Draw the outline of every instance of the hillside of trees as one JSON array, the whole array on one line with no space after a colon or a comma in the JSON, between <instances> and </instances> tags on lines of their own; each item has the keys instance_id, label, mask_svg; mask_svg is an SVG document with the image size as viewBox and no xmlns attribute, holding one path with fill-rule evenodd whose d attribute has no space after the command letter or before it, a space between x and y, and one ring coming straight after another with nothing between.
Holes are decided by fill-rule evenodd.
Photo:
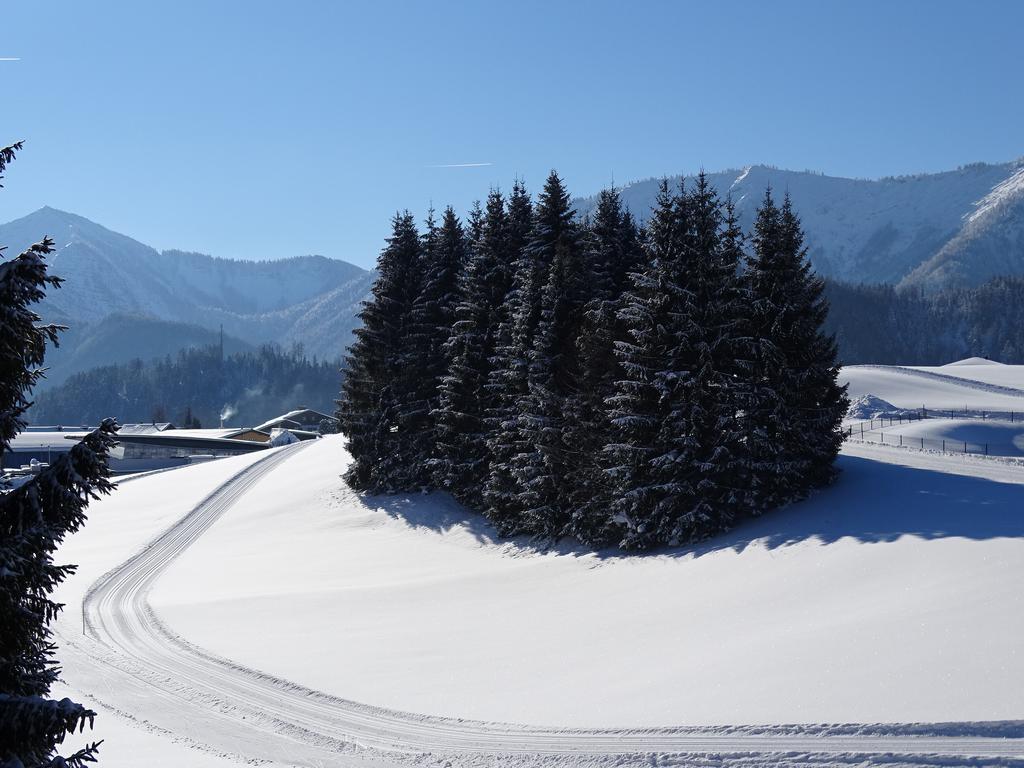
<instances>
[{"instance_id":1,"label":"hillside of trees","mask_svg":"<svg viewBox=\"0 0 1024 768\"><path fill-rule=\"evenodd\" d=\"M398 214L349 355L338 413L353 459L344 476L352 488L377 493L439 488L486 516L501 533L552 541L569 536L587 545L641 550L699 540L726 529L739 519L788 503L833 480L847 400L837 381L836 345L821 328L827 309L822 283L808 266L800 222L788 197L780 207L766 191L748 240L741 231L731 200L722 201L702 173L690 188L671 189L664 181L647 224L639 228L614 189L603 192L592 217L577 218L561 179L552 171L535 205L520 183L507 199L497 190L471 212L465 228L449 207L438 224L431 213L421 234L409 212Z\"/></svg>"},{"instance_id":2,"label":"hillside of trees","mask_svg":"<svg viewBox=\"0 0 1024 768\"><path fill-rule=\"evenodd\" d=\"M171 421L180 427L190 426L217 427L223 413L227 424L233 426L252 426L296 407L303 406L331 413L339 380L338 363L309 359L298 345L286 351L270 344L251 352L242 352L224 356L219 345L181 350L176 356L99 367L69 377L62 385L39 393L28 415L33 424L95 424L107 417L115 417L122 423L158 421Z\"/></svg>"},{"instance_id":3,"label":"hillside of trees","mask_svg":"<svg viewBox=\"0 0 1024 768\"><path fill-rule=\"evenodd\" d=\"M852 285L830 281L825 284L830 307L825 329L836 334L840 360L845 364L869 363L919 365L938 365L972 356L986 357L1007 364L1024 364L1024 277L999 277L974 288L954 289L928 295L915 289L899 289L886 285Z\"/></svg>"}]
</instances>

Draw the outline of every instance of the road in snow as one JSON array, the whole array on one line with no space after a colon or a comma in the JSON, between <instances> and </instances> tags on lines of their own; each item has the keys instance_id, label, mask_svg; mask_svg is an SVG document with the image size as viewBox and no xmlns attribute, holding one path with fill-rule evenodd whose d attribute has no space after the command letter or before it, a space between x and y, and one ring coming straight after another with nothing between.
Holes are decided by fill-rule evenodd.
<instances>
[{"instance_id":1,"label":"road in snow","mask_svg":"<svg viewBox=\"0 0 1024 768\"><path fill-rule=\"evenodd\" d=\"M797 760L792 753L827 753L834 762L849 762L851 754L878 753L963 755L1024 758L1024 740L980 738L980 726L966 726L956 736L859 735L838 728L831 737L801 734L799 728L775 726L761 732L702 728L549 728L418 715L354 702L325 693L263 674L198 648L172 631L147 603L151 586L176 559L183 557L167 576L190 569L192 582L206 583L213 595L237 578L224 546L232 541L203 534L229 511L239 519L220 532L234 535L271 522L265 515L246 520L243 511L270 496L278 504L277 516L302 516L302 508L279 503L282 486L301 499L299 489L307 479L303 471L339 454L337 441L325 440L282 449L247 461L225 460L218 469L237 473L218 487L209 466L133 482L136 500L146 484L166 493L178 485L177 498L160 497L156 512L141 513L140 525L166 525L166 532L95 583L83 603L89 631L83 637L72 609L57 628L67 676L74 689L89 691L98 702L130 712L148 728L177 735L218 754L301 765L347 765L386 762L428 764L487 764L493 754L507 761L533 765L544 760L623 765L634 761L616 756L640 753L772 753L772 764ZM807 547L819 561L823 544L854 538L865 555L882 543L912 539L950 546L952 541L988 544L984 554L997 569L1019 556L1019 518L1000 524L996 515L982 516L969 527L955 517L956 507L981 492L999 515L1013 512L1007 503L1020 499L1022 470L990 464L979 469L941 457L909 456L868 446L853 446L849 452L847 475L869 472L869 459L886 461L878 478L884 491L907 479L900 471L940 471L939 482L909 492L945 494L950 503L938 499L936 520L928 528L928 516L912 515L900 526L868 514L859 529L852 530L841 511L810 530L800 531L802 504L773 516L771 527L758 521L726 542L741 554L761 550L771 558ZM450 538L458 523L438 520L440 530L426 528L426 518L413 525L417 505L425 515L445 511L413 498L400 517L369 508L352 512L370 519L369 531L399 527L415 549L430 548L429 538ZM997 645L985 647L962 669L929 670L935 677L986 674L985 660L994 653L1003 671L1003 685L1012 692L1021 690L1021 671L1010 646ZM513 569L536 560L583 560L574 554L529 555L483 542L486 555ZM343 645L336 656L309 654L304 641L310 632L291 628L291 655L300 659L312 655L327 677L337 658L348 654ZM220 545L224 569L207 559L202 572L183 554L205 538ZM299 564L283 560L264 540L263 570L280 578L283 595L291 582L284 571ZM659 562L670 567L715 560L709 552L697 557L658 557L636 561L618 559L624 570ZM1009 606L1013 593L994 596L984 621L1002 599L1001 614L1021 615L1020 607ZM855 622L867 620L879 605L846 605ZM764 633L765 663L772 663L772 628L753 625L749 630ZM761 534L782 528L794 541L759 544ZM343 523L334 535L358 537L365 521ZM926 581L902 586L923 595L938 574L926 574ZM948 464L964 472L964 482L941 480ZM963 639L985 640L979 633L958 637L951 623L953 651L958 653ZM223 602L222 629L230 634L233 619L229 603ZM985 680L997 707L1003 706L997 679ZM900 602L883 606L880 627L897 618L886 613L903 606ZM930 586L953 590L953 602L973 595L957 593L957 584L941 582ZM598 682L590 689L570 692L579 699L590 698L602 685ZM466 562L454 556L464 540L445 552L454 567ZM125 537L129 553L137 546L141 528ZM777 689L774 697L784 712L787 691ZM879 674L878 668L859 669L854 662L854 675ZM1020 737L1024 728L1011 723L1006 732ZM378 581L373 588L386 598L387 584ZM759 681L751 679L749 689L756 699ZM175 614L168 603L160 608L161 616ZM910 687L923 683L923 678L903 680ZM184 516L174 521L171 511L176 505ZM833 689L834 697L842 702L847 692ZM981 627L999 632L1020 626ZM445 663L459 662L457 647ZM924 562L911 551L912 568ZM920 756L910 762L932 763L934 759ZM698 698L713 696L713 691L697 690ZM459 633L449 626L452 641L460 642ZM881 637L875 652L889 650ZM283 545L288 525L277 531ZM979 617L960 615L961 625ZM408 676L407 688L423 684ZM865 702L883 710L886 701ZM998 587L983 580L978 589ZM607 567L589 562L584 570ZM888 726L881 730L900 733L900 727ZM735 700L737 712L743 713L743 701ZM507 690L513 700L521 697L518 691ZM811 624L821 623L821 616L810 616ZM932 732L958 732L936 726ZM409 574L399 571L393 578L400 580ZM899 639L899 623L890 639ZM741 564L733 553L731 568ZM1004 571L1001 580L1016 582ZM535 691L538 712L544 708ZM337 466L327 469L336 480ZM498 700L504 692L488 691ZM337 643L351 640L340 633Z\"/></svg>"}]
</instances>

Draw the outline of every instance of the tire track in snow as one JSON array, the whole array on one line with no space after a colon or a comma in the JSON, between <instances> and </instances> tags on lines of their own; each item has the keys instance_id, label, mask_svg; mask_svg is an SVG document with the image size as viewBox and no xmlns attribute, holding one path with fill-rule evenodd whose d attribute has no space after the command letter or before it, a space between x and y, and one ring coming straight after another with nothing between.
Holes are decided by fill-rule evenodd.
<instances>
[{"instance_id":1,"label":"tire track in snow","mask_svg":"<svg viewBox=\"0 0 1024 768\"><path fill-rule=\"evenodd\" d=\"M189 738L222 749L225 742L250 759L280 759L282 754L303 765L350 765L352 760L381 759L392 763L490 765L497 757L511 764L558 764L624 765L644 755L773 755L775 763L850 762L850 755L923 765L975 764L978 757L990 764L1024 764L1024 727L1021 723L906 726L782 726L714 728L568 729L434 717L369 706L312 690L221 658L189 643L164 625L146 602L150 588L169 565L261 480L304 449L306 442L275 451L231 477L138 553L99 579L82 600L88 638L68 641L76 653L85 654L100 679L112 667L134 686L137 700L185 710L196 708L202 716L187 720Z\"/></svg>"}]
</instances>

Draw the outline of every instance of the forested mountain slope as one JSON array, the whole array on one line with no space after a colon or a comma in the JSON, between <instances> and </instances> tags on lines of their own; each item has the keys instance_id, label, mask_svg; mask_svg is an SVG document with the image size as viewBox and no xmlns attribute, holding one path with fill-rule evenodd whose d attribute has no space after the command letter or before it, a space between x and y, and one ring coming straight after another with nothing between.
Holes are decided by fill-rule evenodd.
<instances>
[{"instance_id":1,"label":"forested mountain slope","mask_svg":"<svg viewBox=\"0 0 1024 768\"><path fill-rule=\"evenodd\" d=\"M139 360L99 367L71 376L61 385L39 394L28 416L33 424L93 424L110 415L125 423L168 420L182 422L187 409L206 427L217 426L223 413L230 426L251 426L301 406L332 414L340 379L336 363L310 360L300 349L285 351L271 346L221 357L219 346L182 350L177 355L146 362Z\"/></svg>"}]
</instances>

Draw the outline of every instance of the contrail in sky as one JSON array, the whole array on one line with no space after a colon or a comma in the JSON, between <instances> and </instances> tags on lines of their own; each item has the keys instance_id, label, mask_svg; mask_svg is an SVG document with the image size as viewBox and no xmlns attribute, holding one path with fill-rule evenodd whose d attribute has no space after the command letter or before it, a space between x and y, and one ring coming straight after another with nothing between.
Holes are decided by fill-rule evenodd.
<instances>
[{"instance_id":1,"label":"contrail in sky","mask_svg":"<svg viewBox=\"0 0 1024 768\"><path fill-rule=\"evenodd\" d=\"M483 162L481 163L468 163L446 164L428 165L427 168L461 168L482 167L494 165L492 162Z\"/></svg>"},{"instance_id":2,"label":"contrail in sky","mask_svg":"<svg viewBox=\"0 0 1024 768\"><path fill-rule=\"evenodd\" d=\"M0 57L0 61L21 61L20 57Z\"/></svg>"}]
</instances>

